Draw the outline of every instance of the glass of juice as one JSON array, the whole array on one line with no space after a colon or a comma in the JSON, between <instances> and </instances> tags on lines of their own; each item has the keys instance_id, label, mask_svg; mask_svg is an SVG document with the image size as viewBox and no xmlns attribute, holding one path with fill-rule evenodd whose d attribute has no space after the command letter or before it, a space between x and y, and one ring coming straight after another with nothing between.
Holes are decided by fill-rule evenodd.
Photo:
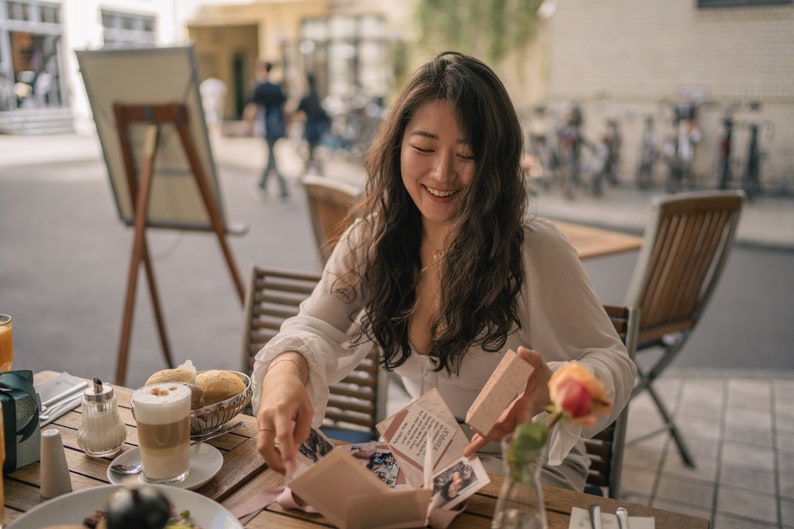
<instances>
[{"instance_id":1,"label":"glass of juice","mask_svg":"<svg viewBox=\"0 0 794 529\"><path fill-rule=\"evenodd\" d=\"M4 314L0 314L0 372L5 372L10 370L12 366L14 356L12 327L12 319L10 315Z\"/></svg>"}]
</instances>

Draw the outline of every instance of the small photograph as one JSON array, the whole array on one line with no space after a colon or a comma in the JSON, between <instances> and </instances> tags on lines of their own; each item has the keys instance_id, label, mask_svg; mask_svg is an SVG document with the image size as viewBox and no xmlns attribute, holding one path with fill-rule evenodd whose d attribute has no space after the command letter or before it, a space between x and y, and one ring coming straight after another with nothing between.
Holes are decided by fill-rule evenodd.
<instances>
[{"instance_id":1,"label":"small photograph","mask_svg":"<svg viewBox=\"0 0 794 529\"><path fill-rule=\"evenodd\" d=\"M389 487L394 487L404 484L399 471L399 465L390 449L384 444L366 444L362 445L352 445L349 449L352 455L371 471Z\"/></svg>"},{"instance_id":2,"label":"small photograph","mask_svg":"<svg viewBox=\"0 0 794 529\"><path fill-rule=\"evenodd\" d=\"M461 502L478 490L480 482L482 478L469 459L462 458L436 475L433 480L433 497L432 502L441 508L448 509ZM484 482L487 483L487 477Z\"/></svg>"},{"instance_id":3,"label":"small photograph","mask_svg":"<svg viewBox=\"0 0 794 529\"><path fill-rule=\"evenodd\" d=\"M314 429L312 429L307 439L299 448L299 452L315 463L327 454L334 448L332 443L320 432Z\"/></svg>"}]
</instances>

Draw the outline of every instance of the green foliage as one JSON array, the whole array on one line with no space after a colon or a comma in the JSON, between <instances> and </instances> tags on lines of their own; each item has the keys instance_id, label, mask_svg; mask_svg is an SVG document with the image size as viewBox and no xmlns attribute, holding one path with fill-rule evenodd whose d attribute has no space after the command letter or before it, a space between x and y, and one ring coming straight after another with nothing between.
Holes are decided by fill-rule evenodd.
<instances>
[{"instance_id":1,"label":"green foliage","mask_svg":"<svg viewBox=\"0 0 794 529\"><path fill-rule=\"evenodd\" d=\"M535 33L537 18L537 12L544 0L416 0L415 15L418 33L418 45L432 51L453 50L481 57L492 62L498 61L511 52L522 50L530 44Z\"/></svg>"},{"instance_id":2,"label":"green foliage","mask_svg":"<svg viewBox=\"0 0 794 529\"><path fill-rule=\"evenodd\" d=\"M549 430L548 426L539 423L525 422L519 425L515 430L508 455L509 468L514 479L518 481L523 481L525 475L524 473L530 463L534 462L539 456L546 442L548 436Z\"/></svg>"}]
</instances>

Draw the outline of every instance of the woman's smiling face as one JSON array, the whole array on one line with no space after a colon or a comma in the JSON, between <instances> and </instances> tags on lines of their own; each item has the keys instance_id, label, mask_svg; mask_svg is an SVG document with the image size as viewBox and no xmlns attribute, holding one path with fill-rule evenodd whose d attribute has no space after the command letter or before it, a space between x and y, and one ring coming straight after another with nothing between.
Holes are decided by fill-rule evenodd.
<instances>
[{"instance_id":1,"label":"woman's smiling face","mask_svg":"<svg viewBox=\"0 0 794 529\"><path fill-rule=\"evenodd\" d=\"M461 206L472 181L476 166L472 151L463 132L459 126L455 112L446 100L440 99L425 103L417 108L406 127L401 146L401 174L404 185L422 215L424 224L430 223L450 228L459 214Z\"/></svg>"}]
</instances>

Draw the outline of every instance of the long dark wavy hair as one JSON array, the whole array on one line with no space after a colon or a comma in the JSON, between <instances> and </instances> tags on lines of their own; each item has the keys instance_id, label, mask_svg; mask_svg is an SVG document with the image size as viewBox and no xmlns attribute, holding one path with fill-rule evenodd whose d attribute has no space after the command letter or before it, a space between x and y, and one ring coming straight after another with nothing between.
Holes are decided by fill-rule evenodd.
<instances>
[{"instance_id":1,"label":"long dark wavy hair","mask_svg":"<svg viewBox=\"0 0 794 529\"><path fill-rule=\"evenodd\" d=\"M407 83L394 102L365 160L368 179L365 190L355 212L360 219L360 244L351 246L343 285L360 284L364 305L361 332L355 340L374 339L383 352L382 364L390 370L404 363L412 355L407 332L416 297L416 287L421 269L422 216L402 183L400 157L403 134L416 109L428 101L447 100L455 110L459 124L473 152L476 164L475 174L456 221L457 235L443 260L440 312L432 323L433 348L430 354L436 369L458 374L462 359L469 347L479 346L488 351L498 351L504 346L507 336L520 325L517 314L517 297L524 279L522 264L523 220L526 196L520 165L523 135L516 113L506 89L493 71L478 59L455 52L443 52L420 68Z\"/></svg>"}]
</instances>

